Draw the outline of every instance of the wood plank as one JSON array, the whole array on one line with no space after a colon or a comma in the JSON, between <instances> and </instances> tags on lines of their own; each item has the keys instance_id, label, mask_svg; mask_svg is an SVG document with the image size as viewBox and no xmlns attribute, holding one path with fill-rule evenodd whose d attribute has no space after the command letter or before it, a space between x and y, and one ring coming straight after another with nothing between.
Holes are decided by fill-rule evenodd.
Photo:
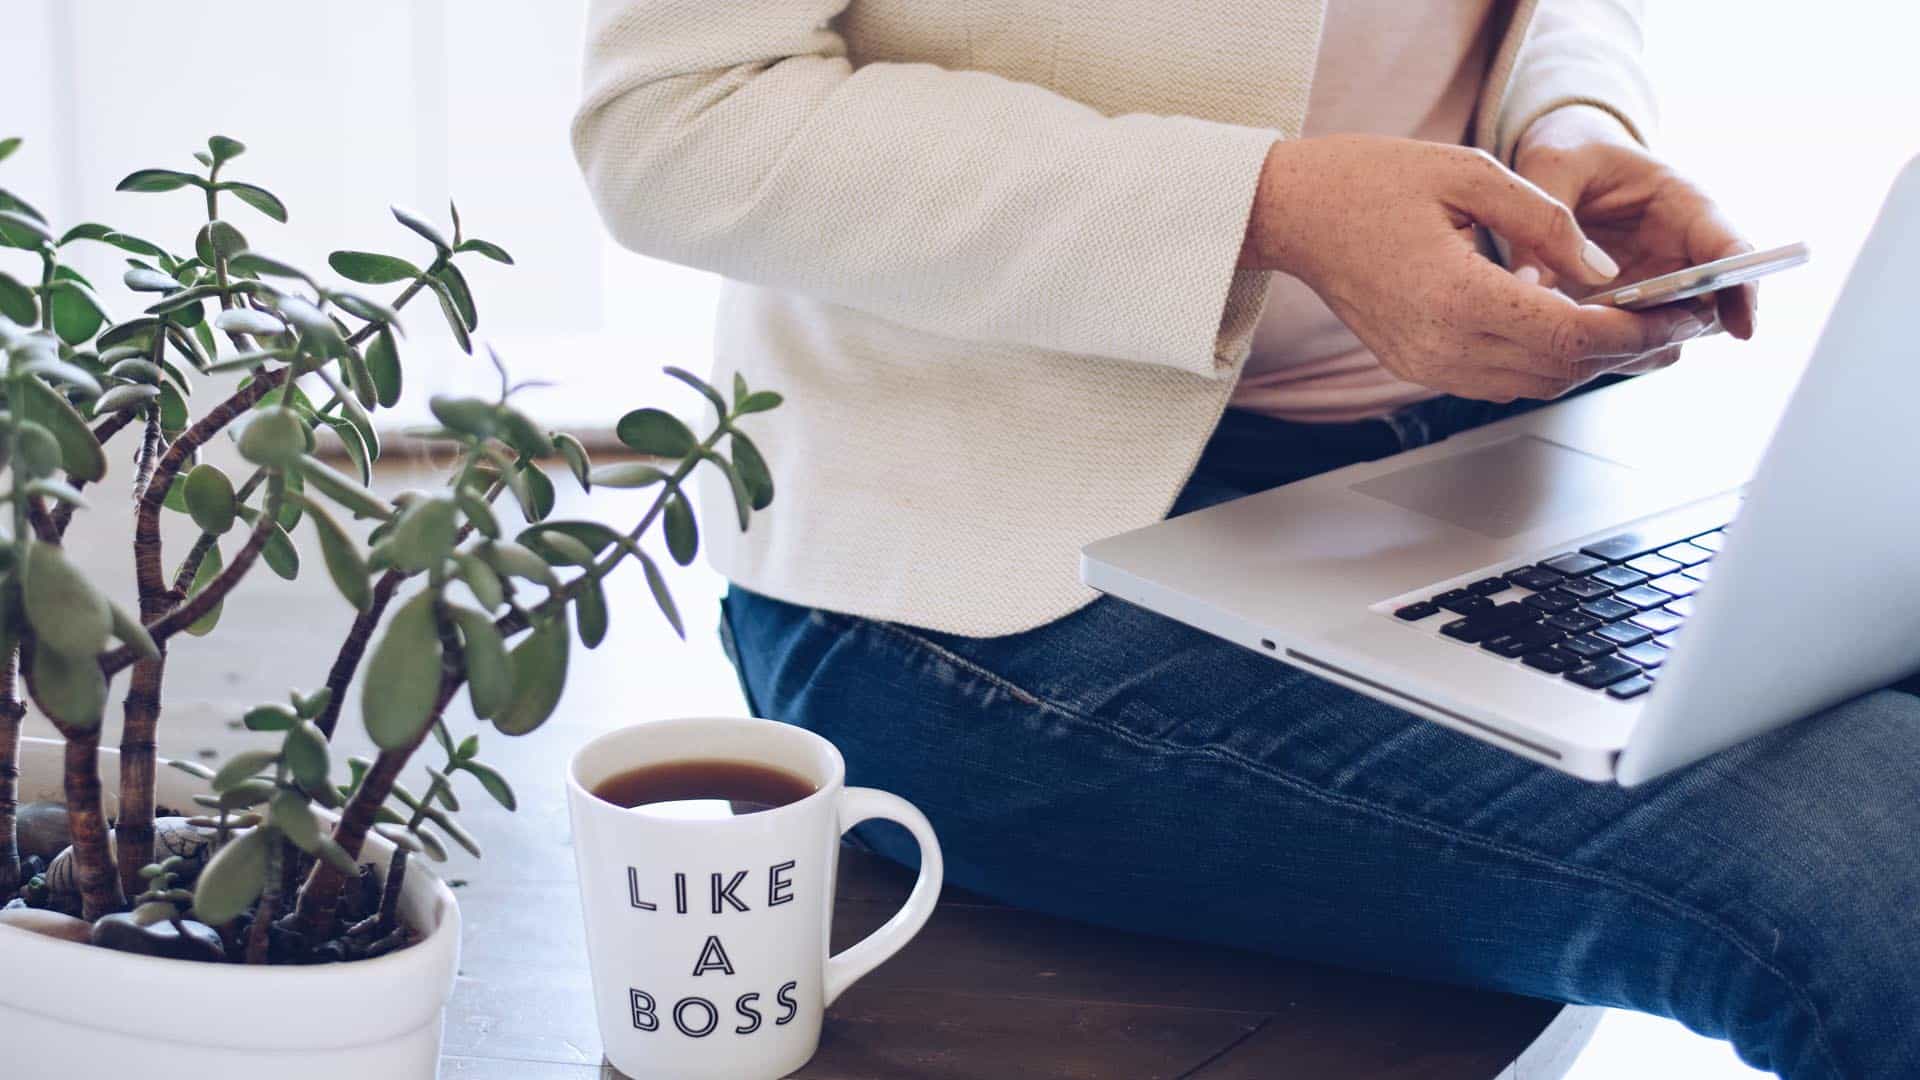
<instances>
[{"instance_id":1,"label":"wood plank","mask_svg":"<svg viewBox=\"0 0 1920 1080\"><path fill-rule=\"evenodd\" d=\"M794 1080L974 1080L1003 1077L1042 1080L1170 1080L1183 1075L1255 1031L1266 1017L1241 1012L1046 1001L1009 1002L1002 998L935 991L903 991L857 985L832 1009L819 1053Z\"/></svg>"}]
</instances>

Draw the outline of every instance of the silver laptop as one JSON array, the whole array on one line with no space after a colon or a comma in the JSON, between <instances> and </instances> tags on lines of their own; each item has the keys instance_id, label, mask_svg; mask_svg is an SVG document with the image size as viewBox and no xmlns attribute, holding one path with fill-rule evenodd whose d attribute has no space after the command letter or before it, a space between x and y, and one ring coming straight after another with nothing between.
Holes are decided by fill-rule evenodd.
<instances>
[{"instance_id":1,"label":"silver laptop","mask_svg":"<svg viewBox=\"0 0 1920 1080\"><path fill-rule=\"evenodd\" d=\"M1380 461L1355 465L1094 543L1083 549L1082 578L1096 588L1581 778L1636 784L1920 669L1920 159L1902 172L1760 461L1727 447L1760 444L1766 420L1717 410L1715 399L1676 398L1664 373L1626 382Z\"/></svg>"}]
</instances>

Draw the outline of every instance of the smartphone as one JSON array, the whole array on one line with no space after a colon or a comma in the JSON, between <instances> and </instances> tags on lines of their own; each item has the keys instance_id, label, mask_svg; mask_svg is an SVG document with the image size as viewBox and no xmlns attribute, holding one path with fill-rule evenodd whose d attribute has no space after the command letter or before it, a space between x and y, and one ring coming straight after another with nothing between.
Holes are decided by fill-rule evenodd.
<instances>
[{"instance_id":1,"label":"smartphone","mask_svg":"<svg viewBox=\"0 0 1920 1080\"><path fill-rule=\"evenodd\" d=\"M1806 263L1811 255L1806 243L1794 243L1768 250L1742 254L1698 265L1582 298L1581 303L1608 305L1630 310L1638 310L1675 302L1728 288Z\"/></svg>"}]
</instances>

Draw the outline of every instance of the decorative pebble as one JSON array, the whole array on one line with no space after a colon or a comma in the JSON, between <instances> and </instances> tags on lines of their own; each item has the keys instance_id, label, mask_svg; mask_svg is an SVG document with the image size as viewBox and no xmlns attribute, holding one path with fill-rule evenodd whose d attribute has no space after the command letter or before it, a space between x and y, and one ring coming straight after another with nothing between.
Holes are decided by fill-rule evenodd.
<instances>
[{"instance_id":1,"label":"decorative pebble","mask_svg":"<svg viewBox=\"0 0 1920 1080\"><path fill-rule=\"evenodd\" d=\"M0 926L7 926L53 938L85 944L91 941L92 926L84 920L52 911L25 907L15 908L0 909Z\"/></svg>"},{"instance_id":2,"label":"decorative pebble","mask_svg":"<svg viewBox=\"0 0 1920 1080\"><path fill-rule=\"evenodd\" d=\"M155 861L161 861L171 856L179 856L187 860L188 866L176 877L176 884L186 887L192 883L209 858L212 844L217 835L215 830L192 825L183 817L156 818ZM76 896L79 891L71 851L67 847L54 857L46 872L47 885L55 896ZM113 843L113 834L110 830L108 842Z\"/></svg>"},{"instance_id":3,"label":"decorative pebble","mask_svg":"<svg viewBox=\"0 0 1920 1080\"><path fill-rule=\"evenodd\" d=\"M96 946L150 956L193 961L216 962L225 959L225 949L217 932L207 925L191 920L181 920L178 926L164 918L144 926L135 912L103 916L91 928L91 942Z\"/></svg>"},{"instance_id":4,"label":"decorative pebble","mask_svg":"<svg viewBox=\"0 0 1920 1080\"><path fill-rule=\"evenodd\" d=\"M18 808L16 819L17 844L21 857L36 856L50 860L71 843L66 808L61 803L41 801L23 804Z\"/></svg>"},{"instance_id":5,"label":"decorative pebble","mask_svg":"<svg viewBox=\"0 0 1920 1080\"><path fill-rule=\"evenodd\" d=\"M217 836L217 830L190 825L184 817L164 817L156 820L155 862L159 862L171 856L179 856L187 860L190 866L179 874L175 881L183 884L195 879L210 857L212 845Z\"/></svg>"}]
</instances>

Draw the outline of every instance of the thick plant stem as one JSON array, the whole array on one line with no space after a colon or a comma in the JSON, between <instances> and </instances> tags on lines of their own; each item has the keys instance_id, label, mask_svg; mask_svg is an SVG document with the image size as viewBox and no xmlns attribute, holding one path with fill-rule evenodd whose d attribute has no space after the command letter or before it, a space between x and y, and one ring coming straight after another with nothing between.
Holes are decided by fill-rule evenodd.
<instances>
[{"instance_id":1,"label":"thick plant stem","mask_svg":"<svg viewBox=\"0 0 1920 1080\"><path fill-rule=\"evenodd\" d=\"M258 376L196 422L167 448L140 498L136 519L134 546L136 578L144 609L150 595L159 596L166 591L163 568L159 521L165 497L173 479L194 452L286 379L286 368Z\"/></svg>"},{"instance_id":2,"label":"thick plant stem","mask_svg":"<svg viewBox=\"0 0 1920 1080\"><path fill-rule=\"evenodd\" d=\"M166 633L153 633L163 655L135 663L124 705L120 759L119 886L125 896L140 891L139 870L153 861L157 738L164 673ZM205 415L169 446L140 491L135 529L134 550L141 623L154 627L179 610L179 593L169 588L163 574L159 516L171 481L189 456L285 378L258 377ZM228 591L246 573L266 541L279 506L270 499L246 546L224 573L195 599L204 601L201 614ZM100 661L108 677L134 660L130 649L123 647ZM158 436L158 424L147 424L143 457L149 459ZM109 667L118 654L125 653L125 661ZM198 614L176 625L190 625Z\"/></svg>"},{"instance_id":3,"label":"thick plant stem","mask_svg":"<svg viewBox=\"0 0 1920 1080\"><path fill-rule=\"evenodd\" d=\"M406 848L396 848L390 861L376 918L374 938L383 938L392 933L399 923L401 899L408 865L409 853Z\"/></svg>"},{"instance_id":4,"label":"thick plant stem","mask_svg":"<svg viewBox=\"0 0 1920 1080\"><path fill-rule=\"evenodd\" d=\"M138 871L154 860L156 739L165 654L158 659L140 661L133 669L123 707L123 728L119 754L120 816L115 830L121 888L126 895L135 895L146 887ZM142 617L145 622L149 616L143 605Z\"/></svg>"},{"instance_id":5,"label":"thick plant stem","mask_svg":"<svg viewBox=\"0 0 1920 1080\"><path fill-rule=\"evenodd\" d=\"M325 684L329 692L328 703L314 722L326 738L332 739L350 685L372 637L395 591L407 575L397 570L388 570L376 581L370 607L356 616L330 670Z\"/></svg>"},{"instance_id":6,"label":"thick plant stem","mask_svg":"<svg viewBox=\"0 0 1920 1080\"><path fill-rule=\"evenodd\" d=\"M91 920L126 907L109 842L98 774L99 728L77 729L54 719L55 726L65 740L63 782L75 875L82 893L84 918ZM29 700L40 702L33 675L33 636L23 633L19 649L20 679ZM43 707L42 712L52 718L52 714Z\"/></svg>"},{"instance_id":7,"label":"thick plant stem","mask_svg":"<svg viewBox=\"0 0 1920 1080\"><path fill-rule=\"evenodd\" d=\"M332 839L357 861L379 810L387 801L399 776L464 681L456 670L443 671L439 693L427 720L407 746L381 751L345 808L332 833ZM294 914L294 924L311 940L332 929L340 897L349 878L325 859L317 861L301 889Z\"/></svg>"},{"instance_id":8,"label":"thick plant stem","mask_svg":"<svg viewBox=\"0 0 1920 1080\"><path fill-rule=\"evenodd\" d=\"M18 751L22 719L26 710L17 693L15 670L16 649L9 649L5 657L0 659L0 903L11 897L21 884L21 868L17 844L16 821L19 776Z\"/></svg>"},{"instance_id":9,"label":"thick plant stem","mask_svg":"<svg viewBox=\"0 0 1920 1080\"><path fill-rule=\"evenodd\" d=\"M129 896L136 894L141 882L138 870L154 861L156 734L161 708L160 692L164 675L165 643L176 631L192 624L235 587L250 570L274 528L281 502L278 497L268 498L246 542L218 577L186 603L168 610L172 593L161 594L149 608L149 597L142 595L142 617L163 651L158 659L143 659L135 664L124 706L120 759L121 815L117 832L122 886Z\"/></svg>"},{"instance_id":10,"label":"thick plant stem","mask_svg":"<svg viewBox=\"0 0 1920 1080\"><path fill-rule=\"evenodd\" d=\"M82 916L90 921L124 909L126 904L109 842L98 774L98 728L86 730L65 729L64 788L77 879L83 902Z\"/></svg>"},{"instance_id":11,"label":"thick plant stem","mask_svg":"<svg viewBox=\"0 0 1920 1080\"><path fill-rule=\"evenodd\" d=\"M266 886L255 912L254 919L249 932L244 959L247 964L267 964L269 955L270 933L273 921L277 917L282 901L282 870L286 843L276 835L270 845L265 875Z\"/></svg>"}]
</instances>

